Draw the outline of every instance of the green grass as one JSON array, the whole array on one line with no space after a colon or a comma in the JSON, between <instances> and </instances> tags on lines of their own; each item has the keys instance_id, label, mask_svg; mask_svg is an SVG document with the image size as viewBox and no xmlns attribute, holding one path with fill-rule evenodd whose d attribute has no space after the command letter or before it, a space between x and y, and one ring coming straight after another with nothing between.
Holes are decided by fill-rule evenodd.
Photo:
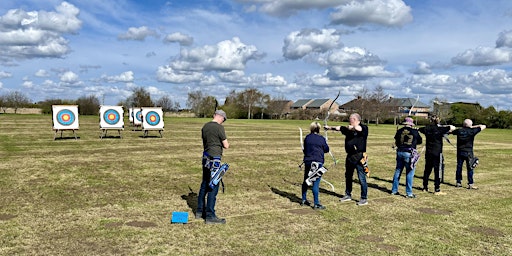
<instances>
[{"instance_id":1,"label":"green grass","mask_svg":"<svg viewBox=\"0 0 512 256\"><path fill-rule=\"evenodd\" d=\"M226 192L218 195L217 214L228 219L226 225L207 225L193 218L201 176L201 149L200 129L209 119L167 118L163 138L159 138L157 132L149 131L150 138L142 138L143 133L128 127L122 132L123 138L100 138L98 116L80 116L79 140L75 140L69 131L64 132L65 139L53 140L50 115L17 115L1 114L0 122L0 255L354 255L512 255L512 248L512 166L512 131L487 129L478 135L475 142L475 153L482 161L475 174L475 182L481 188L475 191L454 188L455 150L445 142L446 172L442 188L448 195L438 196L420 191L424 160L420 158L414 182L416 200L389 195L395 164L395 154L391 147L396 126L387 125L371 126L368 147L371 176L369 180L369 205L362 207L337 201L345 189L343 139L339 133L329 132L329 143L335 157L342 160L336 167L326 155L329 170L323 177L335 185L335 192L322 182L320 198L328 210L317 212L299 205L302 176L297 167L302 158L298 127L303 127L306 136L310 121L274 120L229 120L224 124L232 148L225 151L223 160L230 164L230 171L225 175ZM170 224L172 211L190 212L189 224ZM359 200L359 184L354 184L353 196ZM404 193L404 174L399 192ZM454 144L457 140L451 135L450 139Z\"/></svg>"}]
</instances>

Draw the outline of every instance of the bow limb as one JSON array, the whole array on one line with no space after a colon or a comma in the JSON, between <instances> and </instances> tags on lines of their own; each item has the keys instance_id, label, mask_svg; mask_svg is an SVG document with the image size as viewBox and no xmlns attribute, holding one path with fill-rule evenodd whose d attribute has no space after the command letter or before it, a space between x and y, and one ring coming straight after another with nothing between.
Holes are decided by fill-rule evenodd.
<instances>
[{"instance_id":1,"label":"bow limb","mask_svg":"<svg viewBox=\"0 0 512 256\"><path fill-rule=\"evenodd\" d=\"M303 131L301 127L299 127L300 133L300 142L302 150L304 150L304 146L303 135Z\"/></svg>"},{"instance_id":2,"label":"bow limb","mask_svg":"<svg viewBox=\"0 0 512 256\"><path fill-rule=\"evenodd\" d=\"M414 102L410 109L408 115L411 116L412 110L417 103L418 103L419 99L419 95L418 93L415 103Z\"/></svg>"},{"instance_id":3,"label":"bow limb","mask_svg":"<svg viewBox=\"0 0 512 256\"><path fill-rule=\"evenodd\" d=\"M329 120L330 112L331 108L334 103L338 98L340 95L340 90L337 95L333 101L332 101L327 110L327 112L326 116L324 120L324 127L327 126L328 118ZM329 152L329 153L333 160L335 166L337 164L337 160L336 159L330 149ZM325 137L327 143L328 141L328 130L325 130Z\"/></svg>"}]
</instances>

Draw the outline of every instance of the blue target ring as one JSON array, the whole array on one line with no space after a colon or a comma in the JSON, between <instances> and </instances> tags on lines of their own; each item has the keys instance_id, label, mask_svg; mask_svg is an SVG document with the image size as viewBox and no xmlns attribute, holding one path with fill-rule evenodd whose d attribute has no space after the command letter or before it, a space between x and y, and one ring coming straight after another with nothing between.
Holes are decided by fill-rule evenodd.
<instances>
[{"instance_id":1,"label":"blue target ring","mask_svg":"<svg viewBox=\"0 0 512 256\"><path fill-rule=\"evenodd\" d=\"M61 110L57 113L56 118L58 123L64 126L68 126L74 123L75 121L75 114L71 111L67 109L62 109L64 110Z\"/></svg>"},{"instance_id":2,"label":"blue target ring","mask_svg":"<svg viewBox=\"0 0 512 256\"><path fill-rule=\"evenodd\" d=\"M109 109L104 112L103 118L106 123L110 125L114 125L118 123L120 120L120 115L117 110L111 109Z\"/></svg>"},{"instance_id":3,"label":"blue target ring","mask_svg":"<svg viewBox=\"0 0 512 256\"><path fill-rule=\"evenodd\" d=\"M138 121L142 122L142 114L140 110L136 112L135 117Z\"/></svg>"},{"instance_id":4,"label":"blue target ring","mask_svg":"<svg viewBox=\"0 0 512 256\"><path fill-rule=\"evenodd\" d=\"M154 126L160 123L160 118L159 114L154 111L150 111L146 114L145 118L146 122L150 125Z\"/></svg>"}]
</instances>

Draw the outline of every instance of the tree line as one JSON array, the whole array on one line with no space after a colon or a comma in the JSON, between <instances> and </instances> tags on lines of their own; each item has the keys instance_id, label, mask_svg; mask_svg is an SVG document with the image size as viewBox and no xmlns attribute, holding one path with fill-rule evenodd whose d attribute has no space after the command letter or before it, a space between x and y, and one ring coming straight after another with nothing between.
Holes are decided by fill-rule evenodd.
<instances>
[{"instance_id":1,"label":"tree line","mask_svg":"<svg viewBox=\"0 0 512 256\"><path fill-rule=\"evenodd\" d=\"M194 113L196 117L211 117L216 109L223 109L231 119L300 119L304 120L323 119L326 113L319 110L295 110L290 113L286 106L291 102L282 96L274 98L254 88L249 88L241 91L232 90L226 97L224 104L219 105L218 99L199 90L188 93L186 105L188 111ZM497 110L492 106L485 108L479 104L453 103L443 109L434 103L444 102L437 97L430 102L432 106L431 113L440 116L444 124L461 125L464 119L469 118L479 124L484 124L491 128L512 129L512 112L508 110ZM0 95L0 109L4 114L7 108L13 108L16 113L19 108L40 108L44 114L51 114L51 105L79 105L79 115L97 115L99 111L100 101L97 96L82 96L75 100L59 99L50 99L34 103L21 92L15 91ZM356 102L354 108L363 118L366 122L385 123L395 123L397 114L390 104L389 94L381 87L377 86L373 91L363 88L355 94ZM125 100L117 103L125 108L145 106L160 106L164 112L178 112L183 110L178 102L173 100L169 95L165 95L156 100L152 99L149 92L141 86L134 89L132 94ZM331 116L339 121L346 121L346 116ZM429 121L418 119L418 124L424 124Z\"/></svg>"}]
</instances>

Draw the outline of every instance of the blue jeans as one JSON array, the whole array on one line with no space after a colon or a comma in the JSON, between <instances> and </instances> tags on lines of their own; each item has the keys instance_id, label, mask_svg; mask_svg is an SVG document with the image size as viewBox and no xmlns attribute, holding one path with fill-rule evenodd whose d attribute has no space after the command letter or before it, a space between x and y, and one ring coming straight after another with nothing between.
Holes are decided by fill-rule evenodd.
<instances>
[{"instance_id":1,"label":"blue jeans","mask_svg":"<svg viewBox=\"0 0 512 256\"><path fill-rule=\"evenodd\" d=\"M366 178L366 174L364 170L364 168L359 162L355 163L349 160L350 156L348 154L345 162L346 172L345 171L346 186L345 195L351 196L354 170L356 169L358 177L361 187L361 199L367 199L367 187L368 189Z\"/></svg>"},{"instance_id":2,"label":"blue jeans","mask_svg":"<svg viewBox=\"0 0 512 256\"><path fill-rule=\"evenodd\" d=\"M393 179L392 193L397 193L398 191L399 182L402 171L405 166L406 172L406 194L408 195L412 195L413 180L414 176L415 169L412 169L410 164L411 160L411 153L409 152L402 152L398 151L397 153L396 160L396 168Z\"/></svg>"},{"instance_id":3,"label":"blue jeans","mask_svg":"<svg viewBox=\"0 0 512 256\"><path fill-rule=\"evenodd\" d=\"M311 168L311 164L305 164L304 180L302 184L302 201L307 200L307 194L308 186L305 180L308 178L308 174ZM320 204L319 197L319 187L321 179L321 177L319 177L313 182L312 189L314 201L314 205L318 205Z\"/></svg>"},{"instance_id":4,"label":"blue jeans","mask_svg":"<svg viewBox=\"0 0 512 256\"><path fill-rule=\"evenodd\" d=\"M474 182L473 177L474 171L471 167L469 163L469 159L471 154L473 153L467 152L461 152L457 153L457 157L456 178L456 182L461 184L462 180L462 168L465 161L466 165L467 175L468 180L468 184L473 184Z\"/></svg>"},{"instance_id":5,"label":"blue jeans","mask_svg":"<svg viewBox=\"0 0 512 256\"><path fill-rule=\"evenodd\" d=\"M209 187L210 177L211 173L209 168L205 167L206 159L203 158L202 164L203 166L202 182L200 188L198 196L198 202L197 209L196 213L204 213L206 219L214 218L216 217L215 210L216 199L218 192L220 183L213 188ZM205 206L205 197L206 199L206 209Z\"/></svg>"}]
</instances>

